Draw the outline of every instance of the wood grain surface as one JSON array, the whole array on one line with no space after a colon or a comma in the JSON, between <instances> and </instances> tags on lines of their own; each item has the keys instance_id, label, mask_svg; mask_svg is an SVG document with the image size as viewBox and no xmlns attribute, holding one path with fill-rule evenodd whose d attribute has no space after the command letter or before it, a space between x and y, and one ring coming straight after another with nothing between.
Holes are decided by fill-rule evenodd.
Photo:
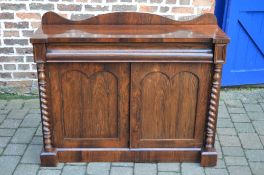
<instances>
[{"instance_id":1,"label":"wood grain surface","mask_svg":"<svg viewBox=\"0 0 264 175\"><path fill-rule=\"evenodd\" d=\"M40 157L42 166L56 166L57 162L115 161L150 162L201 162L201 166L215 166L217 161L217 153L214 146L215 138L222 65L225 61L226 51L226 46L229 40L225 33L218 27L215 17L211 14L206 14L189 21L176 21L163 17L147 13L121 12L101 15L80 21L73 21L63 18L52 12L47 12L42 19L42 25L31 38L33 45L34 60L37 64L40 93L41 111L44 147Z\"/></svg>"},{"instance_id":2,"label":"wood grain surface","mask_svg":"<svg viewBox=\"0 0 264 175\"><path fill-rule=\"evenodd\" d=\"M83 64L79 63L63 64L55 64L53 63L48 66L50 73L50 85L52 90L51 94L52 98L53 112L53 116L55 116L56 120L54 124L55 130L55 143L60 147L128 147L128 119L129 73L129 68L128 64L121 63L117 64Z\"/></svg>"},{"instance_id":3,"label":"wood grain surface","mask_svg":"<svg viewBox=\"0 0 264 175\"><path fill-rule=\"evenodd\" d=\"M71 21L60 16L52 12L47 12L42 19L42 25L31 38L31 43L44 43L51 42L55 43L62 42L62 43L69 42L75 42L79 43L84 42L101 42L99 43L108 42L106 43L113 42L210 42L211 40L215 43L228 43L229 39L221 29L217 26L216 17L212 14L205 14L190 21L175 21L167 18L152 14L131 12L113 13L101 15L81 21Z\"/></svg>"},{"instance_id":4,"label":"wood grain surface","mask_svg":"<svg viewBox=\"0 0 264 175\"><path fill-rule=\"evenodd\" d=\"M211 76L210 73L210 66L209 64L159 63L133 63L131 69L131 105L130 103L131 130L132 142L130 143L132 147L156 147L160 148L165 147L201 147L203 140L204 122L206 114L209 84Z\"/></svg>"}]
</instances>

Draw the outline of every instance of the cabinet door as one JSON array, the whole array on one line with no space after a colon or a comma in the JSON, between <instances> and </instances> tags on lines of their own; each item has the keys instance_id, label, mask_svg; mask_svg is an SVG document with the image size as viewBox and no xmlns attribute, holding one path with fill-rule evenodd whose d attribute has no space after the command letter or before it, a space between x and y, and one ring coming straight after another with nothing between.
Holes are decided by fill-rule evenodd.
<instances>
[{"instance_id":1,"label":"cabinet door","mask_svg":"<svg viewBox=\"0 0 264 175\"><path fill-rule=\"evenodd\" d=\"M131 121L131 141L130 146L134 148L153 148L192 147L202 147L206 116L209 84L211 75L210 76L211 70L210 64L200 64L196 63L192 64L178 63L133 63L131 66L131 82L132 80L131 91L130 115Z\"/></svg>"},{"instance_id":2,"label":"cabinet door","mask_svg":"<svg viewBox=\"0 0 264 175\"><path fill-rule=\"evenodd\" d=\"M54 129L54 141L56 147L66 148L113 147L128 147L129 128L128 124L129 114L128 116L129 98L129 73L130 69L128 64L107 64L85 63L52 63L48 64L51 92L51 98L50 103L52 110L52 114Z\"/></svg>"}]
</instances>

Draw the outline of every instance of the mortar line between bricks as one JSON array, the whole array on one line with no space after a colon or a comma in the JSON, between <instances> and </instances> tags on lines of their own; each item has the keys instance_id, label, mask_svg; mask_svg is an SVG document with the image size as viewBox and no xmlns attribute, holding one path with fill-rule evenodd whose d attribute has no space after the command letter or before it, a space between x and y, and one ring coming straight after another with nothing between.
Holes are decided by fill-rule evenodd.
<instances>
[{"instance_id":1,"label":"mortar line between bricks","mask_svg":"<svg viewBox=\"0 0 264 175\"><path fill-rule=\"evenodd\" d=\"M252 123L254 120L252 120L250 119L250 122L254 130L255 130L255 132L259 140L260 140L260 143L262 144L262 149L259 150L263 150L264 144L262 143L261 138L259 137L260 134L257 131L253 123ZM258 150L258 149L247 149L247 150ZM241 104L244 106L244 103ZM246 112L248 114L248 112ZM255 121L257 121L255 120ZM258 103L257 103L258 104ZM261 106L261 105L260 105ZM263 111L262 111L263 112ZM244 149L243 149L244 150Z\"/></svg>"},{"instance_id":2,"label":"mortar line between bricks","mask_svg":"<svg viewBox=\"0 0 264 175\"><path fill-rule=\"evenodd\" d=\"M181 161L179 165L180 173L181 174L182 174L182 170L181 163L182 165Z\"/></svg>"},{"instance_id":3,"label":"mortar line between bricks","mask_svg":"<svg viewBox=\"0 0 264 175\"><path fill-rule=\"evenodd\" d=\"M9 100L4 100L0 99L0 100L5 101L5 103L2 107L1 110L4 110L7 105L8 101Z\"/></svg>"},{"instance_id":4,"label":"mortar line between bricks","mask_svg":"<svg viewBox=\"0 0 264 175\"><path fill-rule=\"evenodd\" d=\"M258 133L254 125L252 122L255 120L252 120L250 119L252 126L254 128L256 134L256 133L262 145L264 147L264 143L262 141L261 138L259 137L261 134ZM257 103L261 108L263 113L263 109L262 106L259 104L259 102ZM244 105L244 104L243 104ZM256 121L256 120L255 121Z\"/></svg>"},{"instance_id":5,"label":"mortar line between bricks","mask_svg":"<svg viewBox=\"0 0 264 175\"><path fill-rule=\"evenodd\" d=\"M224 162L225 166L226 170L227 169L227 165L225 159L225 158L222 147L223 147L220 141L221 140L218 140L220 147L222 155L222 161ZM220 139L219 136L220 135L216 132L217 137ZM216 166L217 166L217 165L216 164ZM228 173L229 175L229 172Z\"/></svg>"},{"instance_id":6,"label":"mortar line between bricks","mask_svg":"<svg viewBox=\"0 0 264 175\"><path fill-rule=\"evenodd\" d=\"M248 118L249 118L250 122L235 122L232 120L232 116L231 119L234 125L234 127L236 131L238 137L240 141L241 143L240 137L239 136L240 132L238 132L236 128L234 123L250 123L252 126L254 130L254 133L257 134L258 137L261 143L261 138L260 140L259 135L256 131L256 128L254 126L252 122L254 120L251 120L248 116L248 112L245 110L247 112L245 113ZM239 100L241 103L243 107L244 108L245 108L244 104L239 98ZM242 148L244 153L244 150L247 149L243 147L242 142L241 145ZM244 133L243 131L242 133ZM245 133L247 133L246 131Z\"/></svg>"},{"instance_id":7,"label":"mortar line between bricks","mask_svg":"<svg viewBox=\"0 0 264 175\"><path fill-rule=\"evenodd\" d=\"M182 165L183 163L181 161L180 166L180 174L182 174Z\"/></svg>"},{"instance_id":8,"label":"mortar line between bricks","mask_svg":"<svg viewBox=\"0 0 264 175\"><path fill-rule=\"evenodd\" d=\"M207 175L205 171L205 167L202 167L203 171L204 174Z\"/></svg>"},{"instance_id":9,"label":"mortar line between bricks","mask_svg":"<svg viewBox=\"0 0 264 175\"><path fill-rule=\"evenodd\" d=\"M31 129L38 128L36 127L26 127L22 126L24 127L18 127L20 128L24 128ZM6 128L9 129L15 129L13 128ZM4 129L5 128L0 128L0 129ZM19 120L18 118L17 120ZM23 121L23 120L22 119L22 121ZM21 121L21 123L22 123L22 122ZM39 128L39 125L38 126Z\"/></svg>"},{"instance_id":10,"label":"mortar line between bricks","mask_svg":"<svg viewBox=\"0 0 264 175\"><path fill-rule=\"evenodd\" d=\"M114 167L134 167L132 166L120 165L111 165ZM119 163L117 162L111 162L114 163ZM130 162L129 161L129 163L130 163Z\"/></svg>"},{"instance_id":11,"label":"mortar line between bricks","mask_svg":"<svg viewBox=\"0 0 264 175\"><path fill-rule=\"evenodd\" d=\"M30 142L26 144L27 146L24 152L19 161L19 162L15 168L12 174L13 175L14 175L14 173L19 165L23 163L21 161L22 159L25 154L25 153L30 145L30 144L32 141L37 131L38 127L37 127L30 141L28 141ZM28 108L27 112L24 117L25 119L25 116L29 114L29 110ZM40 165L38 164L38 168L37 173L39 171L40 167ZM17 129L20 128L19 126L22 124L23 120L22 121L20 124ZM33 165L36 165L38 163L35 164ZM10 142L12 140L11 138ZM27 163L25 164L30 164L28 163Z\"/></svg>"},{"instance_id":12,"label":"mortar line between bricks","mask_svg":"<svg viewBox=\"0 0 264 175\"><path fill-rule=\"evenodd\" d=\"M225 168L226 167L225 169L227 170L228 175L230 175L230 172L228 167L230 166L226 164L225 155L223 153L222 157L223 155L223 160L225 164ZM222 147L221 143L220 142L220 147ZM244 151L243 150L243 152L244 152Z\"/></svg>"},{"instance_id":13,"label":"mortar line between bricks","mask_svg":"<svg viewBox=\"0 0 264 175\"><path fill-rule=\"evenodd\" d=\"M155 165L156 163L156 169L155 167L156 171L155 175L159 174L158 173L158 163L156 161Z\"/></svg>"},{"instance_id":14,"label":"mortar line between bricks","mask_svg":"<svg viewBox=\"0 0 264 175\"><path fill-rule=\"evenodd\" d=\"M135 175L135 163L133 163L133 170L132 171L133 175Z\"/></svg>"},{"instance_id":15,"label":"mortar line between bricks","mask_svg":"<svg viewBox=\"0 0 264 175\"><path fill-rule=\"evenodd\" d=\"M108 172L108 175L110 175L112 170L112 162L110 162L110 168Z\"/></svg>"},{"instance_id":16,"label":"mortar line between bricks","mask_svg":"<svg viewBox=\"0 0 264 175\"><path fill-rule=\"evenodd\" d=\"M228 174L230 175L231 172L230 172L228 167L233 166L235 165L227 165L225 158L225 157L229 157L230 156L225 156L223 151L223 147L224 147L221 142L220 139L218 132L217 135L219 139L220 148L222 153L222 158L225 164L226 169ZM240 140L238 134L238 132L235 127L234 124L233 119L232 121L231 116L225 101L224 99L224 104L226 108L229 115L231 121L233 125L236 132L236 135L234 136L238 137L243 153L244 157L245 157L244 149L243 148ZM232 156L235 157L242 157L240 156ZM252 172L250 169L251 173L252 175ZM240 100L239 98L238 100ZM226 147L228 147L227 145Z\"/></svg>"},{"instance_id":17,"label":"mortar line between bricks","mask_svg":"<svg viewBox=\"0 0 264 175\"><path fill-rule=\"evenodd\" d=\"M243 154L246 160L247 160L247 164L249 165L247 165L250 170L251 174L253 174L253 172L250 166L249 160L248 159L245 153L246 148L244 148L244 147L239 136L238 137L239 141L240 141L243 152ZM242 101L242 105L245 110L246 114L248 115L248 111L246 110L243 102ZM254 126L251 120L250 120L253 127L255 131L256 131ZM257 133L258 138L260 139L258 135Z\"/></svg>"},{"instance_id":18,"label":"mortar line between bricks","mask_svg":"<svg viewBox=\"0 0 264 175\"><path fill-rule=\"evenodd\" d=\"M4 119L0 124L1 125L7 118L7 117L9 114L11 110L9 110L5 116Z\"/></svg>"},{"instance_id":19,"label":"mortar line between bricks","mask_svg":"<svg viewBox=\"0 0 264 175\"><path fill-rule=\"evenodd\" d=\"M251 175L254 175L251 170L251 169L249 165L248 166L236 165L231 165L227 167L247 167L250 169L250 171ZM230 175L231 172L230 172L228 168L227 169L227 171L229 175Z\"/></svg>"},{"instance_id":20,"label":"mortar line between bricks","mask_svg":"<svg viewBox=\"0 0 264 175\"><path fill-rule=\"evenodd\" d=\"M264 112L264 110L261 104L259 103L261 103L257 98L257 103L260 107L262 111L260 112ZM260 96L261 96L261 95L260 94Z\"/></svg>"},{"instance_id":21,"label":"mortar line between bricks","mask_svg":"<svg viewBox=\"0 0 264 175\"><path fill-rule=\"evenodd\" d=\"M87 173L89 162L87 162L85 171L85 175L88 175L88 171Z\"/></svg>"},{"instance_id":22,"label":"mortar line between bricks","mask_svg":"<svg viewBox=\"0 0 264 175\"><path fill-rule=\"evenodd\" d=\"M9 141L5 148L3 152L4 153L7 147L11 142L11 141L18 129L22 122L22 120L16 129L15 133L14 134ZM19 156L20 157L18 162L12 173L12 175L14 175L14 173L19 165L22 158L25 152L24 151L23 155ZM10 99L10 101L11 101L11 100ZM11 111L11 110L10 109L10 111Z\"/></svg>"},{"instance_id":23,"label":"mortar line between bricks","mask_svg":"<svg viewBox=\"0 0 264 175\"><path fill-rule=\"evenodd\" d=\"M14 135L12 135L10 140L9 140L7 144L4 148L3 153L6 151L8 145L11 144L12 144L11 141L17 131L22 123L22 121L21 121L17 128L13 128L11 129L15 129ZM23 156L26 150L25 149L23 155L19 156L19 158L20 156L19 161L15 167L12 173L12 175L13 175L15 171L19 165ZM7 117L13 109L12 108L6 116L5 121L7 118ZM28 110L25 115L25 117L28 113ZM29 144L25 144L27 145L26 149L27 149L28 145ZM9 102L13 101L11 100L7 101Z\"/></svg>"},{"instance_id":24,"label":"mortar line between bricks","mask_svg":"<svg viewBox=\"0 0 264 175\"><path fill-rule=\"evenodd\" d=\"M260 102L258 101L259 104L263 112L264 110L264 109L262 105L259 103L263 103L264 102Z\"/></svg>"},{"instance_id":25,"label":"mortar line between bricks","mask_svg":"<svg viewBox=\"0 0 264 175\"><path fill-rule=\"evenodd\" d=\"M253 123L251 122L253 129L254 129L257 136L259 140L262 145L262 148L256 149L251 149L254 150L260 150L258 149L263 150L264 144L262 142L260 136L259 138L260 134L259 135ZM250 148L249 150L251 150Z\"/></svg>"},{"instance_id":26,"label":"mortar line between bricks","mask_svg":"<svg viewBox=\"0 0 264 175\"><path fill-rule=\"evenodd\" d=\"M65 166L64 164L61 170L60 175L61 175L65 167Z\"/></svg>"},{"instance_id":27,"label":"mortar line between bricks","mask_svg":"<svg viewBox=\"0 0 264 175\"><path fill-rule=\"evenodd\" d=\"M24 100L20 108L20 110L24 108L25 104L25 100ZM28 113L28 112L27 111L27 113Z\"/></svg>"}]
</instances>

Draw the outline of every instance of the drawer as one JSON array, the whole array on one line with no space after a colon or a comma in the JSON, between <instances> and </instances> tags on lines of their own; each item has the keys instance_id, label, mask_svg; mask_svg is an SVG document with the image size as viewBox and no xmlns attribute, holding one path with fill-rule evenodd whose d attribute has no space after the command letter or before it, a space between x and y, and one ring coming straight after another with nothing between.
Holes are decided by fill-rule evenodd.
<instances>
[{"instance_id":1,"label":"drawer","mask_svg":"<svg viewBox=\"0 0 264 175\"><path fill-rule=\"evenodd\" d=\"M62 45L58 43L59 44L49 44L47 47L47 51L46 55L47 59L47 62L206 62L211 63L213 58L212 44L206 43L114 43L107 43L93 44L89 43L83 44L66 44Z\"/></svg>"}]
</instances>

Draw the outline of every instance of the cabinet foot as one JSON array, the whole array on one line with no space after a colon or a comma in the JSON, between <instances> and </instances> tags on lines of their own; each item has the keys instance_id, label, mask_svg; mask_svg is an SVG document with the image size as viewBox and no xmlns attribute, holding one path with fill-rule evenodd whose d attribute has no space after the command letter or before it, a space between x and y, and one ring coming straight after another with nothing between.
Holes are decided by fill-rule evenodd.
<instances>
[{"instance_id":1,"label":"cabinet foot","mask_svg":"<svg viewBox=\"0 0 264 175\"><path fill-rule=\"evenodd\" d=\"M52 167L53 167L57 166L58 160L57 151L55 150L51 152L45 152L43 149L40 155L41 165L41 166Z\"/></svg>"},{"instance_id":2,"label":"cabinet foot","mask_svg":"<svg viewBox=\"0 0 264 175\"><path fill-rule=\"evenodd\" d=\"M209 167L216 166L217 162L217 153L215 149L213 149L209 151L205 150L201 152L201 166L205 167Z\"/></svg>"}]
</instances>

